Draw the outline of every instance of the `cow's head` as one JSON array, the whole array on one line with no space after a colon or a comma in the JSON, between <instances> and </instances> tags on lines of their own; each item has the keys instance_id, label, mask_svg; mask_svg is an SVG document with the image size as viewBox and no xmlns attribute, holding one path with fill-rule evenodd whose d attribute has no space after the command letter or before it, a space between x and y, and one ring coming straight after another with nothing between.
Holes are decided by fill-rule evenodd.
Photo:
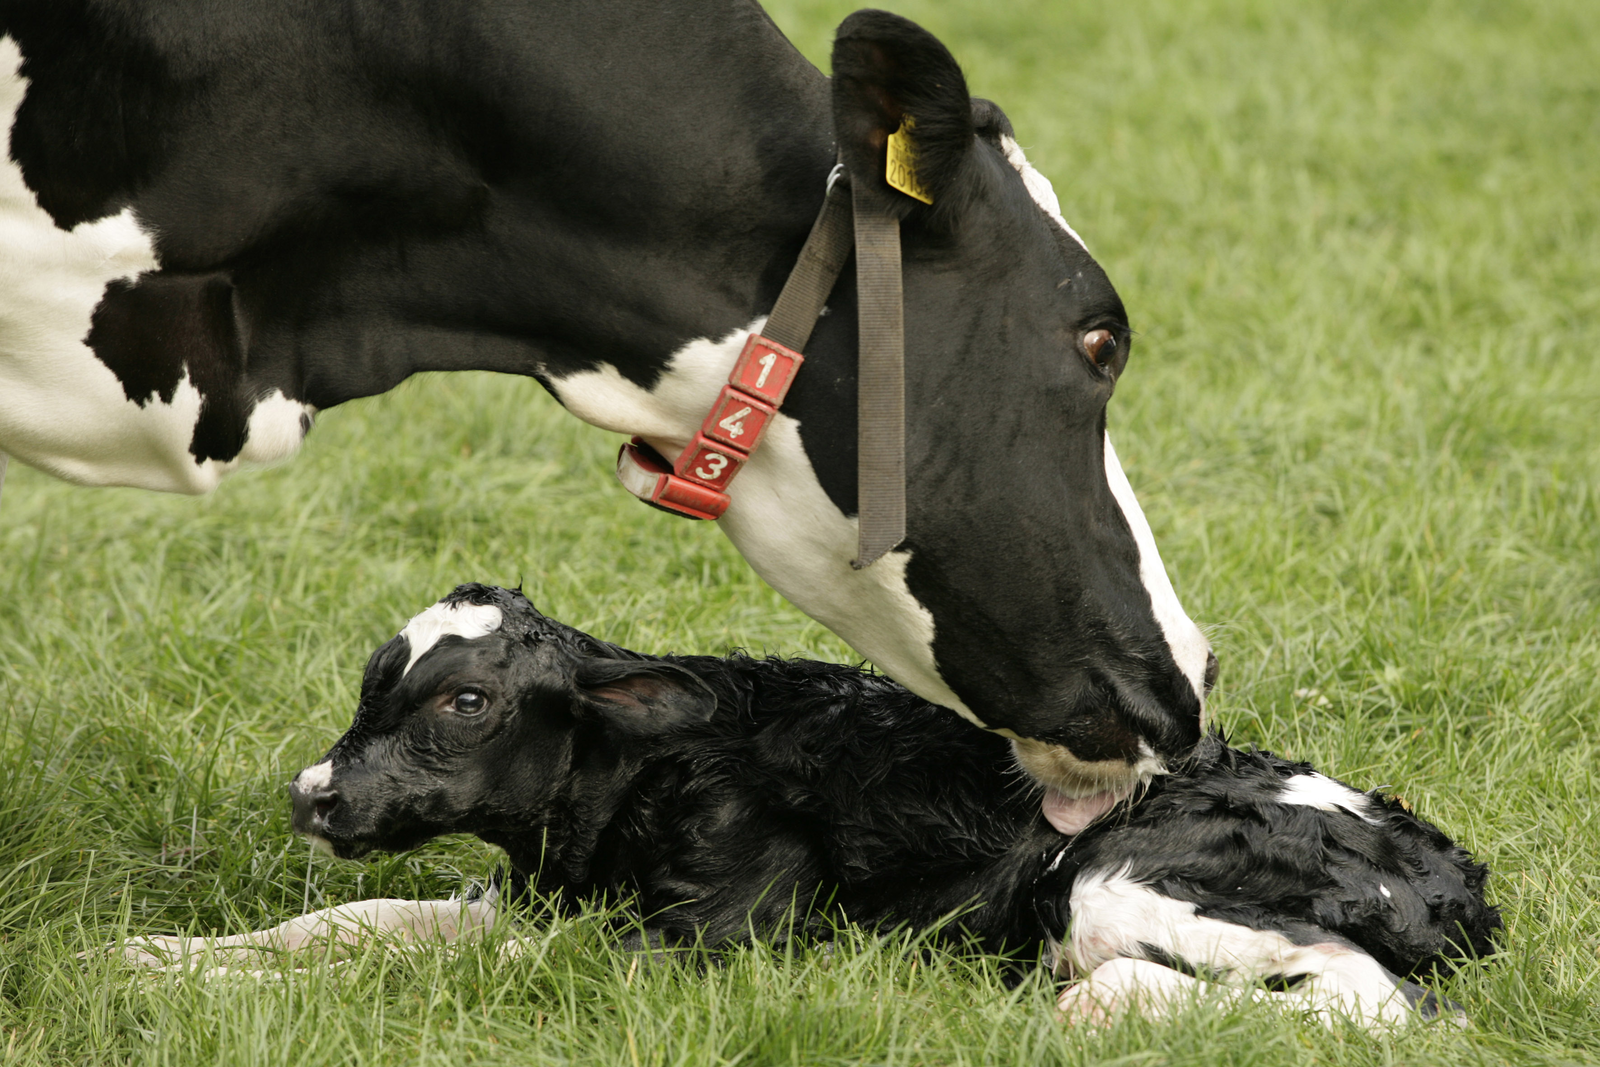
<instances>
[{"instance_id":1,"label":"cow's head","mask_svg":"<svg viewBox=\"0 0 1600 1067\"><path fill-rule=\"evenodd\" d=\"M536 866L539 856L518 856L516 844L550 826L560 833L583 822L579 793L604 795L630 744L648 744L665 733L710 718L716 700L703 682L679 666L619 649L541 615L519 592L466 584L414 619L369 659L354 722L323 760L297 774L290 787L294 828L344 858L357 858L372 850L401 851L448 832L472 832L513 852L513 858Z\"/></svg>"},{"instance_id":2,"label":"cow's head","mask_svg":"<svg viewBox=\"0 0 1600 1067\"><path fill-rule=\"evenodd\" d=\"M1106 434L1106 406L1127 364L1132 337L1124 307L1109 279L1062 218L1049 184L1028 164L999 108L969 97L961 70L943 45L919 26L883 12L863 11L842 23L834 46L833 109L839 149L854 181L876 185L903 218L906 349L908 515L903 586L932 617L931 657L939 679L974 719L1014 736L1021 766L1055 791L1045 808L1068 831L1200 738L1203 700L1215 667L1207 641L1183 611L1166 576L1153 539ZM929 206L885 183L886 141L910 119ZM834 500L854 498L854 471L819 464L819 474ZM845 429L815 410L800 416L807 447ZM929 698L938 699L915 663L882 663L891 673ZM1111 165L1086 157L1080 167Z\"/></svg>"}]
</instances>

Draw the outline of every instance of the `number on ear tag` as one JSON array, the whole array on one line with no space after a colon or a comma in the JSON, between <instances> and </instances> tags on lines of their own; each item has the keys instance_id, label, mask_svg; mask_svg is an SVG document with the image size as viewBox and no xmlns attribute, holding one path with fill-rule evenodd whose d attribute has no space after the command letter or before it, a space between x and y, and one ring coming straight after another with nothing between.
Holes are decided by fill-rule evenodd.
<instances>
[{"instance_id":1,"label":"number on ear tag","mask_svg":"<svg viewBox=\"0 0 1600 1067\"><path fill-rule=\"evenodd\" d=\"M886 180L890 186L926 204L933 204L932 195L920 182L917 170L918 153L912 134L915 124L912 116L906 115L900 128L887 138Z\"/></svg>"}]
</instances>

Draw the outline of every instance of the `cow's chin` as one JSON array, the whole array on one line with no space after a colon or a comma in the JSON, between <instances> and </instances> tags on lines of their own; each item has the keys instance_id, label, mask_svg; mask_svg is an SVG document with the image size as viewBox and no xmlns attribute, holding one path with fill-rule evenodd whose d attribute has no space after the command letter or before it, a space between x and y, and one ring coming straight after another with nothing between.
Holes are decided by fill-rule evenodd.
<instances>
[{"instance_id":1,"label":"cow's chin","mask_svg":"<svg viewBox=\"0 0 1600 1067\"><path fill-rule=\"evenodd\" d=\"M1164 764L1152 754L1131 763L1125 760L1084 761L1063 746L1026 738L1013 738L1012 744L1015 757L1020 768L1046 788L1041 811L1057 832L1071 835L1078 833L1136 791L1139 786L1165 771Z\"/></svg>"}]
</instances>

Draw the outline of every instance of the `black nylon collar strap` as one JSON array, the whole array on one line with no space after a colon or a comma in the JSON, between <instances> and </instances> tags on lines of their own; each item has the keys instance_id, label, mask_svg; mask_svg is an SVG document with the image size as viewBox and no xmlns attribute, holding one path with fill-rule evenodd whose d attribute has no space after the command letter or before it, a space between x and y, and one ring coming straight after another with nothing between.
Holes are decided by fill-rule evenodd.
<instances>
[{"instance_id":1,"label":"black nylon collar strap","mask_svg":"<svg viewBox=\"0 0 1600 1067\"><path fill-rule=\"evenodd\" d=\"M903 319L898 220L888 213L880 194L840 189L844 172L840 164L830 176L823 206L761 334L751 334L718 398L693 440L672 465L637 436L619 450L617 476L628 490L651 505L694 519L718 519L730 502L725 489L754 450L804 359L801 353L853 248L856 252L859 297L858 438L858 556L851 566L861 570L900 543L905 531L904 452Z\"/></svg>"}]
</instances>

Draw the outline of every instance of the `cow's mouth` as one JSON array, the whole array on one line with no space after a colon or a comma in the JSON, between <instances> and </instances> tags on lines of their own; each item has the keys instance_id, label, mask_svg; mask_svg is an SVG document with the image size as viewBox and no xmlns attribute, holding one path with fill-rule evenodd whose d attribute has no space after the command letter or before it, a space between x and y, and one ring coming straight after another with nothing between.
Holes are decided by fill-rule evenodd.
<instances>
[{"instance_id":1,"label":"cow's mouth","mask_svg":"<svg viewBox=\"0 0 1600 1067\"><path fill-rule=\"evenodd\" d=\"M1046 788L1042 809L1044 816L1058 832L1069 835L1078 833L1132 794L1139 786L1164 770L1162 762L1152 754L1133 761L1114 759L1090 761L1080 759L1066 746L1024 738L1014 738L1012 744L1019 767Z\"/></svg>"}]
</instances>

